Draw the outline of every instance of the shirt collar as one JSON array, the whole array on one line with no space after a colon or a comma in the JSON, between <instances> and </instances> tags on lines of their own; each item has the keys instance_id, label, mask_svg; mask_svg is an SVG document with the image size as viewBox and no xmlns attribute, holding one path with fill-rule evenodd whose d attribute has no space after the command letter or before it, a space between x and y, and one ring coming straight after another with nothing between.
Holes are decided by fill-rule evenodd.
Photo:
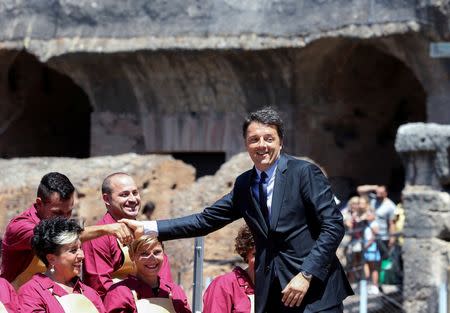
<instances>
[{"instance_id":1,"label":"shirt collar","mask_svg":"<svg viewBox=\"0 0 450 313\"><path fill-rule=\"evenodd\" d=\"M33 221L38 225L41 220L37 214L37 210L34 204L33 205L30 209L30 215Z\"/></svg>"},{"instance_id":2,"label":"shirt collar","mask_svg":"<svg viewBox=\"0 0 450 313\"><path fill-rule=\"evenodd\" d=\"M53 294L54 294L61 297L67 294L67 292L60 286L57 283L47 276L44 274L40 273L35 275L35 279L40 286L44 289L51 289ZM83 294L84 290L84 289L79 278L77 276L73 278L74 284L73 290L76 292Z\"/></svg>"},{"instance_id":3,"label":"shirt collar","mask_svg":"<svg viewBox=\"0 0 450 313\"><path fill-rule=\"evenodd\" d=\"M270 180L271 176L272 177L276 170L278 165L279 159L279 158L265 171L264 171L267 175L268 179ZM262 171L261 171L255 167L257 174L258 179L260 178L261 174Z\"/></svg>"},{"instance_id":4,"label":"shirt collar","mask_svg":"<svg viewBox=\"0 0 450 313\"><path fill-rule=\"evenodd\" d=\"M104 216L103 220L104 220L106 224L112 224L117 222L109 211L107 211Z\"/></svg>"},{"instance_id":5,"label":"shirt collar","mask_svg":"<svg viewBox=\"0 0 450 313\"><path fill-rule=\"evenodd\" d=\"M246 271L241 268L242 267L237 266L233 269L233 273L235 274L239 286L244 288L246 294L254 294L254 285Z\"/></svg>"}]
</instances>

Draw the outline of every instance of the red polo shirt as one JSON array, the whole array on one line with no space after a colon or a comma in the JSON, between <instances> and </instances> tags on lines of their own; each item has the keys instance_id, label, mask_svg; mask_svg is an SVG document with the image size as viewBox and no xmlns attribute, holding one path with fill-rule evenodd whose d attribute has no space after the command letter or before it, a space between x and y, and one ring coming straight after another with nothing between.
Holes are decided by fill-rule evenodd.
<instances>
[{"instance_id":1,"label":"red polo shirt","mask_svg":"<svg viewBox=\"0 0 450 313\"><path fill-rule=\"evenodd\" d=\"M33 228L40 222L40 218L37 216L37 212L34 205L11 220L7 226L2 242L2 252L1 277L5 278L8 282L13 282L17 276L27 268L34 256L31 246L31 240L33 236Z\"/></svg>"}]
</instances>

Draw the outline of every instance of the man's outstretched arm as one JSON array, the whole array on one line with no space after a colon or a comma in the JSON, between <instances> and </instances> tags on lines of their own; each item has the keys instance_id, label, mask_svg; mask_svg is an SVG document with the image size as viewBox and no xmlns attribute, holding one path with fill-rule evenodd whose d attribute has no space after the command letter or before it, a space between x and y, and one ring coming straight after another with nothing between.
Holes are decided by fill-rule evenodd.
<instances>
[{"instance_id":1,"label":"man's outstretched arm","mask_svg":"<svg viewBox=\"0 0 450 313\"><path fill-rule=\"evenodd\" d=\"M155 221L138 221L123 219L119 221L128 225L133 230L135 238L145 234L158 236L162 240L168 240L200 236L206 235L228 224L241 217L241 214L238 208L234 208L232 204L232 193L229 193L216 202L211 206L205 208L202 212L183 217L171 219Z\"/></svg>"},{"instance_id":2,"label":"man's outstretched arm","mask_svg":"<svg viewBox=\"0 0 450 313\"><path fill-rule=\"evenodd\" d=\"M126 245L130 243L134 238L132 230L124 223L117 223L103 225L86 226L80 236L80 239L82 242L87 241L106 235L111 235L117 237L122 244Z\"/></svg>"}]
</instances>

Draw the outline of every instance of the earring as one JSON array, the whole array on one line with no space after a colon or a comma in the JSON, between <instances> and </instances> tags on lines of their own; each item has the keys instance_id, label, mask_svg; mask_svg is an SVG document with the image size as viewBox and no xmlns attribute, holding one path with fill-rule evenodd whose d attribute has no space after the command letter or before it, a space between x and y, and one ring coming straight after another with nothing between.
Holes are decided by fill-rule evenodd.
<instances>
[{"instance_id":1,"label":"earring","mask_svg":"<svg viewBox=\"0 0 450 313\"><path fill-rule=\"evenodd\" d=\"M55 272L55 268L53 264L52 264L50 269L50 273L54 274Z\"/></svg>"}]
</instances>

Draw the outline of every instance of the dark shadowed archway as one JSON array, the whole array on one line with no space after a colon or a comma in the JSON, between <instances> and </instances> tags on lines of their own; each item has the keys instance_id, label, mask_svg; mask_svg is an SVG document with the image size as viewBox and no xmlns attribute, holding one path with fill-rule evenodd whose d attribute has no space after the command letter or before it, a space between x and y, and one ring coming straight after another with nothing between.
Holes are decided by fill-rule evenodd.
<instances>
[{"instance_id":1,"label":"dark shadowed archway","mask_svg":"<svg viewBox=\"0 0 450 313\"><path fill-rule=\"evenodd\" d=\"M1 81L0 92L3 96L2 107L0 111L0 157L6 158L36 156L88 157L90 144L90 119L91 107L87 96L82 89L78 86L68 77L61 74L41 63L32 55L24 51L16 53L15 57L5 70L5 76Z\"/></svg>"},{"instance_id":2,"label":"dark shadowed archway","mask_svg":"<svg viewBox=\"0 0 450 313\"><path fill-rule=\"evenodd\" d=\"M399 196L404 184L404 172L402 164L394 148L394 143L397 130L400 125L409 122L426 121L426 92L410 68L398 59L379 50L375 41L368 41L344 39L326 39L317 42L306 48L302 54L302 59L309 58L311 64L299 67L301 73L310 79L300 87L306 96L297 110L299 132L307 135L307 140L298 140L297 147L326 168L336 190L345 198L360 184L372 183L388 185L394 200L399 200Z\"/></svg>"}]
</instances>

